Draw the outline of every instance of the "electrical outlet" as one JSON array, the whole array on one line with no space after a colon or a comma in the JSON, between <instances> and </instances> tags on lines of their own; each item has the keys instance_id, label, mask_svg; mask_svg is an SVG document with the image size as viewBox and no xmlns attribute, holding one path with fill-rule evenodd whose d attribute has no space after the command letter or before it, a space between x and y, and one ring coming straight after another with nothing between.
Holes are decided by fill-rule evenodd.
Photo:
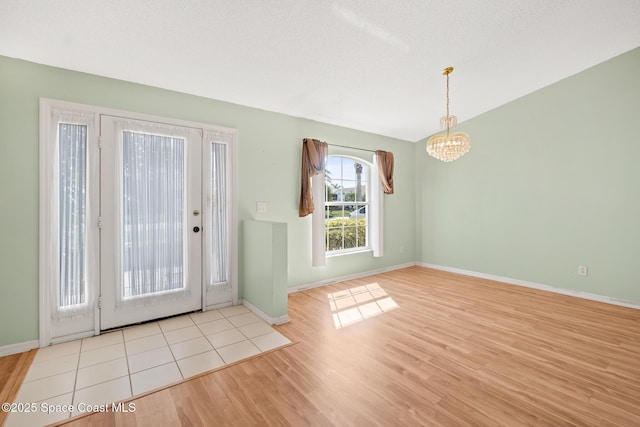
<instances>
[{"instance_id":1,"label":"electrical outlet","mask_svg":"<svg viewBox=\"0 0 640 427\"><path fill-rule=\"evenodd\" d=\"M578 275L582 276L586 276L588 275L588 271L587 266L580 266L582 265L578 266Z\"/></svg>"},{"instance_id":2,"label":"electrical outlet","mask_svg":"<svg viewBox=\"0 0 640 427\"><path fill-rule=\"evenodd\" d=\"M259 213L266 213L267 211L267 202L257 202L256 205L256 211Z\"/></svg>"}]
</instances>

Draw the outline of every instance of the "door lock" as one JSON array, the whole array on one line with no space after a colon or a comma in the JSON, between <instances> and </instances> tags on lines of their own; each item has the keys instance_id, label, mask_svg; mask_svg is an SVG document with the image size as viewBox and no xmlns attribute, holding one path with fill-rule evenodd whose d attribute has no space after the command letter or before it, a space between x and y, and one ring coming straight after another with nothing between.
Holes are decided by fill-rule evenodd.
<instances>
[{"instance_id":1,"label":"door lock","mask_svg":"<svg viewBox=\"0 0 640 427\"><path fill-rule=\"evenodd\" d=\"M200 227L198 226L194 226L193 229L194 232L197 233L200 231Z\"/></svg>"},{"instance_id":2,"label":"door lock","mask_svg":"<svg viewBox=\"0 0 640 427\"><path fill-rule=\"evenodd\" d=\"M199 210L194 210L193 213L194 216L199 216L200 212Z\"/></svg>"}]
</instances>

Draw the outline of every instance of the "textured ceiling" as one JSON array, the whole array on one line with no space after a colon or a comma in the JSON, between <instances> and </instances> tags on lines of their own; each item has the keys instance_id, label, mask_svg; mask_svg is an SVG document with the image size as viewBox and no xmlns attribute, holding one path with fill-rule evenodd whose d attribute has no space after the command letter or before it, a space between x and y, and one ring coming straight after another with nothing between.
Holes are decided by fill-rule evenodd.
<instances>
[{"instance_id":1,"label":"textured ceiling","mask_svg":"<svg viewBox=\"0 0 640 427\"><path fill-rule=\"evenodd\" d=\"M444 114L444 78L440 71L447 66L455 66L451 79L451 111L461 122L622 53L640 46L640 0L355 0L351 1L285 0L0 0L0 55L126 80L414 141L438 131L439 117Z\"/></svg>"}]
</instances>

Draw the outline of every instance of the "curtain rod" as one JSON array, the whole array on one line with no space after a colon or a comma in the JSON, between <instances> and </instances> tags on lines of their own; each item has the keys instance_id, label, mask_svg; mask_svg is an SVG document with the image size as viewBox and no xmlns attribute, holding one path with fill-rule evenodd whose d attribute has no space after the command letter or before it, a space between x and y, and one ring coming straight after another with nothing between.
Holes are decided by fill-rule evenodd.
<instances>
[{"instance_id":1,"label":"curtain rod","mask_svg":"<svg viewBox=\"0 0 640 427\"><path fill-rule=\"evenodd\" d=\"M330 146L333 146L345 148L357 150L370 152L375 153L376 151L377 150L372 150L360 148L348 146L326 143Z\"/></svg>"}]
</instances>

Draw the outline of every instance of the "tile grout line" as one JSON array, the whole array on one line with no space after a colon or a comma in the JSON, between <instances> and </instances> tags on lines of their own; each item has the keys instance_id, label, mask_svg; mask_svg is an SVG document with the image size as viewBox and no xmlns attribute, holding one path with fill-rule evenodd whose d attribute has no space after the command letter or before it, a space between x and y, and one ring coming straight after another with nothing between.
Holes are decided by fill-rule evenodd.
<instances>
[{"instance_id":1,"label":"tile grout line","mask_svg":"<svg viewBox=\"0 0 640 427\"><path fill-rule=\"evenodd\" d=\"M129 362L129 358L124 331L123 329L121 332L122 333L122 337L125 356L125 360L127 365L127 370L129 386L131 394L131 398L134 395L133 392L132 380L131 375L131 370Z\"/></svg>"},{"instance_id":2,"label":"tile grout line","mask_svg":"<svg viewBox=\"0 0 640 427\"><path fill-rule=\"evenodd\" d=\"M221 359L223 363L223 367L228 365L221 355L217 350L213 342L211 342L201 329L199 324L195 324L200 332L207 342L211 345L212 349L213 352ZM223 319L227 319L226 318L222 312L218 311L223 317ZM203 323L207 323L209 322L205 322ZM222 319L217 319L220 320Z\"/></svg>"},{"instance_id":3,"label":"tile grout line","mask_svg":"<svg viewBox=\"0 0 640 427\"><path fill-rule=\"evenodd\" d=\"M218 351L213 342L212 343L209 339L199 327L198 325L198 328L203 335L204 337L211 346L213 350L215 353L223 363L223 366L227 366L227 364L225 360L223 359L221 355ZM221 313L224 319L224 314Z\"/></svg>"},{"instance_id":4,"label":"tile grout line","mask_svg":"<svg viewBox=\"0 0 640 427\"><path fill-rule=\"evenodd\" d=\"M166 343L169 351L173 358L173 362L174 362L183 380L185 379L184 373L182 371L179 364L178 365L178 360L175 355L165 335L164 336L164 331L160 325L159 325L161 332L162 333ZM191 319L190 315L186 315L192 322L195 326L195 322ZM201 332L199 328L197 330Z\"/></svg>"},{"instance_id":5,"label":"tile grout line","mask_svg":"<svg viewBox=\"0 0 640 427\"><path fill-rule=\"evenodd\" d=\"M78 375L80 367L79 367L82 354L82 348L84 343L84 339L81 339L79 348L78 353L75 372L73 387L71 394L71 404L72 406L74 402L76 389L77 385ZM72 412L70 410L67 417L65 418L69 418L72 416Z\"/></svg>"}]
</instances>

